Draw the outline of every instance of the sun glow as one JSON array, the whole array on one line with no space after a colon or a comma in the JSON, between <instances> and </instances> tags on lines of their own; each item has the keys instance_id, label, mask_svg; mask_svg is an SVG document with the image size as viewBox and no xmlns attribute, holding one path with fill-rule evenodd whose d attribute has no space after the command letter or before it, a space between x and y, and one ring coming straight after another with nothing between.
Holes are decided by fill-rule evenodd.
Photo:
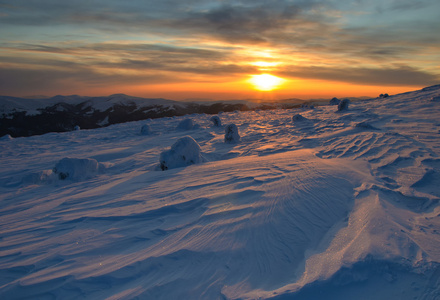
<instances>
[{"instance_id":1,"label":"sun glow","mask_svg":"<svg viewBox=\"0 0 440 300\"><path fill-rule=\"evenodd\" d=\"M262 74L260 75L252 75L251 79L249 79L249 82L253 85L254 85L255 89L262 91L271 91L277 89L281 84L285 82L285 80L279 77L274 76L269 74Z\"/></svg>"},{"instance_id":2,"label":"sun glow","mask_svg":"<svg viewBox=\"0 0 440 300\"><path fill-rule=\"evenodd\" d=\"M279 63L277 62L271 62L261 61L257 61L252 63L251 64L255 66L264 68L273 67L279 65Z\"/></svg>"}]
</instances>

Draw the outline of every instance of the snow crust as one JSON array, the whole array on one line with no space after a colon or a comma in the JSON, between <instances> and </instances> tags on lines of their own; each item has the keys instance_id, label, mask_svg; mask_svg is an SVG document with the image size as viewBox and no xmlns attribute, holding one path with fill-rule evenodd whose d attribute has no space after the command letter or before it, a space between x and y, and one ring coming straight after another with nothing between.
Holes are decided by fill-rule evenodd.
<instances>
[{"instance_id":1,"label":"snow crust","mask_svg":"<svg viewBox=\"0 0 440 300\"><path fill-rule=\"evenodd\" d=\"M156 134L146 137L138 133L145 121L113 125L102 129L54 133L24 138L0 138L0 299L362 299L440 299L440 121L440 101L433 101L440 93L440 85L417 91L376 99L352 102L344 113L336 113L334 106L319 106L312 110L283 110L224 113L220 116L225 124L235 124L241 135L240 143L226 144L224 127L213 127L209 115L190 116L201 127L185 137L189 132L175 129L185 117L154 119L147 123ZM203 158L196 164L157 171L158 157L172 158L171 149L188 157ZM297 124L291 120L299 113L310 121ZM59 180L59 174L69 173L71 179Z\"/></svg>"}]
</instances>

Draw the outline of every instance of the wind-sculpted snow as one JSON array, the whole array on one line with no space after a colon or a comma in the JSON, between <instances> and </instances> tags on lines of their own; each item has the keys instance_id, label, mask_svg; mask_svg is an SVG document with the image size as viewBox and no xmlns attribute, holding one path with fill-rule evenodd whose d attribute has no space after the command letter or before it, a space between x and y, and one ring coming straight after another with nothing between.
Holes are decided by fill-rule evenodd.
<instances>
[{"instance_id":1,"label":"wind-sculpted snow","mask_svg":"<svg viewBox=\"0 0 440 300\"><path fill-rule=\"evenodd\" d=\"M0 299L270 299L438 299L440 295L440 191L440 121L440 102L431 100L440 92L440 86L405 94L351 103L349 110L336 112L334 106L323 106L310 110L283 110L222 113L223 124L236 124L241 136L241 143L224 143L225 128L213 126L209 115L190 115L200 129L189 131L176 130L180 122L188 117L163 118L147 121L153 135L138 134L145 121L113 125L105 128L0 140ZM156 170L160 155L189 133L204 159L203 163L177 166L164 172ZM53 167L65 157L86 158L105 167L105 172L92 172L93 176L79 180L50 180ZM293 116L300 113L307 122L293 122Z\"/></svg>"}]
</instances>

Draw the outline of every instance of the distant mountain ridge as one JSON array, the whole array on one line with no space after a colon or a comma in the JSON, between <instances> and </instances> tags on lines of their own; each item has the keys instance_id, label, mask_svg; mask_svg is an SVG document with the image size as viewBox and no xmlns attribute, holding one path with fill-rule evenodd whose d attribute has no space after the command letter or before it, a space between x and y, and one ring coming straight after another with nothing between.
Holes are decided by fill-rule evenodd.
<instances>
[{"instance_id":1,"label":"distant mountain ridge","mask_svg":"<svg viewBox=\"0 0 440 300\"><path fill-rule=\"evenodd\" d=\"M182 102L160 98L144 98L120 94L114 94L109 96L94 97L74 95L65 96L59 95L48 98L23 98L7 96L0 96L0 137L8 134L14 137L37 135L52 132L59 132L70 131L76 128L87 129L99 128L113 124L146 119L178 116L197 113L216 114L222 111L227 112L239 110L243 111L261 109L261 110L281 108L287 109L301 106L306 101L299 99L287 99L275 101L241 100L215 101L211 102L203 101ZM320 99L306 103L320 104L327 104L329 100Z\"/></svg>"}]
</instances>

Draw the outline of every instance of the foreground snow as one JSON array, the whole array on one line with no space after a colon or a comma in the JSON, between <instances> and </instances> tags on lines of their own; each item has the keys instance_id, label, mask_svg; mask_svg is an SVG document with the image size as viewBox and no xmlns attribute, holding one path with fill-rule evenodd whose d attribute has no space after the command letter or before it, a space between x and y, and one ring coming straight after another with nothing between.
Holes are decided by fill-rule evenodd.
<instances>
[{"instance_id":1,"label":"foreground snow","mask_svg":"<svg viewBox=\"0 0 440 300\"><path fill-rule=\"evenodd\" d=\"M189 115L199 128L184 131L176 129L179 123L189 117L149 120L150 134L142 135L139 131L146 121L121 124L97 130L84 130L24 138L4 138L0 140L0 299L7 299L133 299L238 299L438 299L440 295L440 140L440 100L440 87L379 99L351 103L347 110L337 112L337 107L329 106L313 109L226 113L219 116L223 124L236 124L242 139L233 145L224 142L225 128L212 126L211 115ZM160 172L159 156L185 135L193 137L202 150L203 162ZM66 157L99 162L99 172L68 166L86 173L61 180L52 169ZM296 113L306 118L304 122L293 122Z\"/></svg>"}]
</instances>

